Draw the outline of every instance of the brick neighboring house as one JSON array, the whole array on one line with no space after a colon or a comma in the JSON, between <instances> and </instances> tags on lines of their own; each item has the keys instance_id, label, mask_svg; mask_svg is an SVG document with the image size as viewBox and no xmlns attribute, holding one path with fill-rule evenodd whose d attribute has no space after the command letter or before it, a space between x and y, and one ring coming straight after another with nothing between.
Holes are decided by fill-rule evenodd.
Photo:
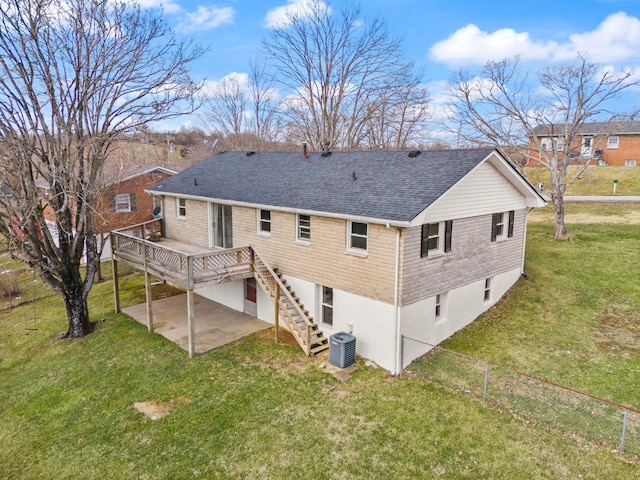
<instances>
[{"instance_id":1,"label":"brick neighboring house","mask_svg":"<svg viewBox=\"0 0 640 480\"><path fill-rule=\"evenodd\" d=\"M106 240L101 257L101 261L111 260L111 250L108 233L112 230L148 221L154 218L153 212L156 207L160 208L160 203L145 191L151 186L177 173L170 169L160 166L139 166L134 165L125 167L110 166L105 168L102 174L103 187L95 204L97 215L95 223L99 233ZM54 216L49 210L45 208L45 216L49 229L57 239L57 230ZM38 186L46 192L49 186L41 181Z\"/></svg>"},{"instance_id":2,"label":"brick neighboring house","mask_svg":"<svg viewBox=\"0 0 640 480\"><path fill-rule=\"evenodd\" d=\"M533 132L538 139L539 144L549 152L555 143L558 150L560 159L567 154L579 164L589 159L593 165L636 166L640 165L640 121L629 121L627 122L599 122L587 123L581 126L574 140L570 146L566 145L562 133L565 125L541 125L534 128ZM537 162L529 162L530 166L536 166Z\"/></svg>"},{"instance_id":3,"label":"brick neighboring house","mask_svg":"<svg viewBox=\"0 0 640 480\"><path fill-rule=\"evenodd\" d=\"M395 374L430 348L426 345L440 343L496 303L523 273L527 217L530 209L545 205L545 201L496 149L339 152L330 153L226 152L218 154L148 189L163 202L164 217L141 228L113 232L114 257L186 289L189 330L189 354L196 352L193 325L193 294L198 294L239 311L247 311L268 322L275 323L275 303L280 324L286 325L308 355L327 347L327 336L340 331L351 331L356 338L357 352ZM151 299L147 298L149 323L152 328ZM403 346L403 337L414 339Z\"/></svg>"}]
</instances>

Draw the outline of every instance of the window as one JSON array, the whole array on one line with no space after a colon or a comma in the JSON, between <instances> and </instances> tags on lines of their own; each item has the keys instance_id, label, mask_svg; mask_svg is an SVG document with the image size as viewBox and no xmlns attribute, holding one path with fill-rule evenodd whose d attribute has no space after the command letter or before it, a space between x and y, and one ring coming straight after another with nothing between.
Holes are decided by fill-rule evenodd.
<instances>
[{"instance_id":1,"label":"window","mask_svg":"<svg viewBox=\"0 0 640 480\"><path fill-rule=\"evenodd\" d=\"M437 321L441 321L446 318L447 302L447 293L441 293L436 295L435 300L435 317Z\"/></svg>"},{"instance_id":2,"label":"window","mask_svg":"<svg viewBox=\"0 0 640 480\"><path fill-rule=\"evenodd\" d=\"M551 150L551 142L549 138L542 138L541 141L541 148L544 150Z\"/></svg>"},{"instance_id":3,"label":"window","mask_svg":"<svg viewBox=\"0 0 640 480\"><path fill-rule=\"evenodd\" d=\"M213 204L212 217L213 239L213 246L223 248L232 248L232 207L229 205Z\"/></svg>"},{"instance_id":4,"label":"window","mask_svg":"<svg viewBox=\"0 0 640 480\"><path fill-rule=\"evenodd\" d=\"M435 255L450 251L451 249L452 227L453 221L449 220L444 222L425 224L422 225L421 238L421 257L426 257L430 255Z\"/></svg>"},{"instance_id":5,"label":"window","mask_svg":"<svg viewBox=\"0 0 640 480\"><path fill-rule=\"evenodd\" d=\"M186 218L186 199L182 198L178 198L176 201L177 209L177 217L180 218Z\"/></svg>"},{"instance_id":6,"label":"window","mask_svg":"<svg viewBox=\"0 0 640 480\"><path fill-rule=\"evenodd\" d=\"M349 222L349 232L348 245L350 250L363 251L367 251L367 246L368 224L364 223L353 222Z\"/></svg>"},{"instance_id":7,"label":"window","mask_svg":"<svg viewBox=\"0 0 640 480\"><path fill-rule=\"evenodd\" d=\"M271 233L271 214L270 210L265 210L261 209L259 210L258 233Z\"/></svg>"},{"instance_id":8,"label":"window","mask_svg":"<svg viewBox=\"0 0 640 480\"><path fill-rule=\"evenodd\" d=\"M555 140L556 146L558 151L562 151L564 147L564 139L562 138L557 138L559 139Z\"/></svg>"},{"instance_id":9,"label":"window","mask_svg":"<svg viewBox=\"0 0 640 480\"><path fill-rule=\"evenodd\" d=\"M619 137L617 136L609 136L607 140L607 148L613 149L617 149L619 145Z\"/></svg>"},{"instance_id":10,"label":"window","mask_svg":"<svg viewBox=\"0 0 640 480\"><path fill-rule=\"evenodd\" d=\"M111 210L117 213L128 213L136 210L136 198L135 194L115 194L117 195L112 195L110 199L111 203Z\"/></svg>"},{"instance_id":11,"label":"window","mask_svg":"<svg viewBox=\"0 0 640 480\"><path fill-rule=\"evenodd\" d=\"M494 242L504 240L504 239L513 237L515 218L515 211L506 212L494 213L492 217L492 222L491 241ZM507 221L506 229L505 233L505 221Z\"/></svg>"},{"instance_id":12,"label":"window","mask_svg":"<svg viewBox=\"0 0 640 480\"><path fill-rule=\"evenodd\" d=\"M162 216L162 197L158 196L154 196L153 199L153 212L154 218L158 218Z\"/></svg>"},{"instance_id":13,"label":"window","mask_svg":"<svg viewBox=\"0 0 640 480\"><path fill-rule=\"evenodd\" d=\"M625 160L625 166L636 166L636 160Z\"/></svg>"},{"instance_id":14,"label":"window","mask_svg":"<svg viewBox=\"0 0 640 480\"><path fill-rule=\"evenodd\" d=\"M297 219L297 240L305 242L310 242L311 238L311 227L310 216L306 215L298 214Z\"/></svg>"},{"instance_id":15,"label":"window","mask_svg":"<svg viewBox=\"0 0 640 480\"><path fill-rule=\"evenodd\" d=\"M322 323L333 326L333 288L324 286L321 286L321 317Z\"/></svg>"},{"instance_id":16,"label":"window","mask_svg":"<svg viewBox=\"0 0 640 480\"><path fill-rule=\"evenodd\" d=\"M484 290L484 301L487 302L491 300L491 278L487 278L485 279Z\"/></svg>"}]
</instances>

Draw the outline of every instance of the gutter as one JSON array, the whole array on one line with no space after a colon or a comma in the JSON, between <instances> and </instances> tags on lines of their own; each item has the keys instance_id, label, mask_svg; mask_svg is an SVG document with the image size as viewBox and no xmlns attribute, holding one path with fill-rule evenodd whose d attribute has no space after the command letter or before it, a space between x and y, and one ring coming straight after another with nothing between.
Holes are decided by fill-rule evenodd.
<instances>
[{"instance_id":1,"label":"gutter","mask_svg":"<svg viewBox=\"0 0 640 480\"><path fill-rule=\"evenodd\" d=\"M400 228L396 228L396 244L395 261L394 284L394 347L393 351L394 365L393 375L399 375L402 371L402 361L401 354L402 350L401 345L401 328L399 304L399 278L400 256L400 248L401 232ZM387 224L387 229L392 229L391 225Z\"/></svg>"}]
</instances>

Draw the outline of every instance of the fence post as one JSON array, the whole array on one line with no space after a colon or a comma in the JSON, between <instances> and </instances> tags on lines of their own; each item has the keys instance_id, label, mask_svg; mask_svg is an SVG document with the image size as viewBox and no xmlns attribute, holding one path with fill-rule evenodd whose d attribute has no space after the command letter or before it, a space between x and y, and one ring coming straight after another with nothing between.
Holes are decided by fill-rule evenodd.
<instances>
[{"instance_id":1,"label":"fence post","mask_svg":"<svg viewBox=\"0 0 640 480\"><path fill-rule=\"evenodd\" d=\"M628 414L628 409L625 409L624 412L623 422L622 429L620 445L619 452L619 456L622 456L624 452L624 446L626 430Z\"/></svg>"},{"instance_id":2,"label":"fence post","mask_svg":"<svg viewBox=\"0 0 640 480\"><path fill-rule=\"evenodd\" d=\"M487 390L488 386L489 366L489 362L486 362L485 367L485 375L483 393L483 403L486 403Z\"/></svg>"}]
</instances>

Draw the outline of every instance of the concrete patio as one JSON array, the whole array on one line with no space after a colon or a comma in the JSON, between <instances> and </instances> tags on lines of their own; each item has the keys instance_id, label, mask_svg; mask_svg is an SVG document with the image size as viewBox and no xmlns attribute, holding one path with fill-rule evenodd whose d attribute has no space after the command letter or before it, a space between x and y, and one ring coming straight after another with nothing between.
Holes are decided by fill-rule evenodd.
<instances>
[{"instance_id":1,"label":"concrete patio","mask_svg":"<svg viewBox=\"0 0 640 480\"><path fill-rule=\"evenodd\" d=\"M195 353L200 354L219 347L237 340L245 336L270 328L271 324L264 322L251 315L236 311L195 294L194 298L195 346ZM188 352L187 295L183 294L153 301L153 320L154 332L159 333ZM122 312L130 316L143 325L147 326L146 303L123 308Z\"/></svg>"}]
</instances>

